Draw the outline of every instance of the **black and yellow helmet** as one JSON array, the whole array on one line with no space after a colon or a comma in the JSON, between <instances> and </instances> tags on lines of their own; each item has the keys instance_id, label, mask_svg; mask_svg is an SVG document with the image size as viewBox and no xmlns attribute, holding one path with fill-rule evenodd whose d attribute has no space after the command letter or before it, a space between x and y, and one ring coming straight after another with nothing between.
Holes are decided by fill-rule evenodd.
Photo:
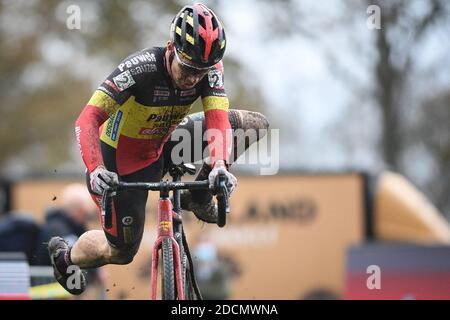
<instances>
[{"instance_id":1,"label":"black and yellow helmet","mask_svg":"<svg viewBox=\"0 0 450 320\"><path fill-rule=\"evenodd\" d=\"M225 34L223 26L213 11L204 5L199 3L195 3L192 5L188 5L182 8L178 14L173 19L170 29L170 37L178 54L184 58L191 67L198 69L206 69L211 67L218 63L223 57L226 46Z\"/></svg>"}]
</instances>

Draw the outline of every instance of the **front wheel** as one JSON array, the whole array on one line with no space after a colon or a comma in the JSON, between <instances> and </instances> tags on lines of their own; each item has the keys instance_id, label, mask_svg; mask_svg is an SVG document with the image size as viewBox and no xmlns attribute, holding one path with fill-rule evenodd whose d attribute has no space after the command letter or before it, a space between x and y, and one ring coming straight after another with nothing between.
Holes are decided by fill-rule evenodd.
<instances>
[{"instance_id":1,"label":"front wheel","mask_svg":"<svg viewBox=\"0 0 450 320\"><path fill-rule=\"evenodd\" d=\"M176 296L175 287L175 278L174 261L172 241L170 238L167 238L162 240L162 258L163 264L162 273L163 271L162 278L162 300L175 300Z\"/></svg>"}]
</instances>

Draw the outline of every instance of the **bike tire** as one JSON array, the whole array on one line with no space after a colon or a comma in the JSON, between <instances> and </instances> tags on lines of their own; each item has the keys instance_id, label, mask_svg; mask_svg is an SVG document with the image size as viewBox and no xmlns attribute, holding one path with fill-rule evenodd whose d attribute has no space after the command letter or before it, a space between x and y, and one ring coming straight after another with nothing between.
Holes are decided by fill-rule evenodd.
<instances>
[{"instance_id":1,"label":"bike tire","mask_svg":"<svg viewBox=\"0 0 450 320\"><path fill-rule=\"evenodd\" d=\"M180 249L180 253L182 264L181 263L182 271L182 284L183 288L184 300L195 300L195 293L193 287L193 285L190 272L190 267L189 263L184 247L183 243L179 244ZM178 292L177 290L177 294L178 296ZM178 288L175 289L178 290Z\"/></svg>"},{"instance_id":2,"label":"bike tire","mask_svg":"<svg viewBox=\"0 0 450 320\"><path fill-rule=\"evenodd\" d=\"M198 287L195 277L194 267L192 259L184 230L182 232L182 243L181 247L183 248L183 261L186 263L183 263L183 280L184 296L186 300L202 300L202 296Z\"/></svg>"},{"instance_id":3,"label":"bike tire","mask_svg":"<svg viewBox=\"0 0 450 320\"><path fill-rule=\"evenodd\" d=\"M184 250L184 246L182 242L181 240L179 243L181 266L182 285L184 297L185 300L190 300L187 296L186 294L187 274L186 275L187 269L187 259L186 254ZM178 297L178 288L176 288L177 295Z\"/></svg>"},{"instance_id":4,"label":"bike tire","mask_svg":"<svg viewBox=\"0 0 450 320\"><path fill-rule=\"evenodd\" d=\"M162 269L163 274L162 275L162 300L176 300L175 277L174 259L172 242L170 238L165 238L167 239L163 239L161 248L162 254L162 260L163 264Z\"/></svg>"},{"instance_id":5,"label":"bike tire","mask_svg":"<svg viewBox=\"0 0 450 320\"><path fill-rule=\"evenodd\" d=\"M196 298L191 277L190 269L188 265L184 269L183 280L184 296L185 300L197 300L194 298Z\"/></svg>"}]
</instances>

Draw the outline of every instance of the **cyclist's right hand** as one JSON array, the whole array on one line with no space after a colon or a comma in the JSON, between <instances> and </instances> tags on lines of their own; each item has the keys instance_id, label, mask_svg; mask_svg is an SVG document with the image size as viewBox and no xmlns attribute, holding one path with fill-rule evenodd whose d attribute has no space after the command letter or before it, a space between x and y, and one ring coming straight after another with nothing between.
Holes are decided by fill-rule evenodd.
<instances>
[{"instance_id":1,"label":"cyclist's right hand","mask_svg":"<svg viewBox=\"0 0 450 320\"><path fill-rule=\"evenodd\" d=\"M99 165L90 175L90 182L91 190L95 193L101 195L103 194L104 190L110 186L116 186L119 182L118 175L114 172L108 171L103 165Z\"/></svg>"},{"instance_id":2,"label":"cyclist's right hand","mask_svg":"<svg viewBox=\"0 0 450 320\"><path fill-rule=\"evenodd\" d=\"M224 174L226 178L226 187L228 192L228 196L229 198L234 191L237 186L237 180L235 176L231 173L224 167L218 166L213 169L210 173L208 178L210 186L210 188L214 188L217 179L219 175L220 174Z\"/></svg>"}]
</instances>

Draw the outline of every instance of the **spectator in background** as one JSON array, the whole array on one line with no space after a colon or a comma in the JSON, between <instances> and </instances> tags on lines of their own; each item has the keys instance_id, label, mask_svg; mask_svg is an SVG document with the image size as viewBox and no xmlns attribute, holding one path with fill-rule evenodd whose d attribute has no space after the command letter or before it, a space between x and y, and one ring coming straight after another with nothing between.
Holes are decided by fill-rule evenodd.
<instances>
[{"instance_id":1,"label":"spectator in background","mask_svg":"<svg viewBox=\"0 0 450 320\"><path fill-rule=\"evenodd\" d=\"M227 263L221 260L214 245L204 237L201 236L198 244L194 247L193 256L194 268L198 285L203 298L206 300L224 300L229 298L231 293L231 279L233 275L231 266Z\"/></svg>"},{"instance_id":2,"label":"spectator in background","mask_svg":"<svg viewBox=\"0 0 450 320\"><path fill-rule=\"evenodd\" d=\"M47 249L47 243L51 237L58 235L63 236L69 243L69 245L73 244L83 233L87 231L87 224L94 214L96 216L97 209L85 187L81 184L70 184L63 189L60 198L62 204L58 207L54 207L47 210L44 223L40 235L35 259L33 264L38 265L51 265L50 258Z\"/></svg>"},{"instance_id":3,"label":"spectator in background","mask_svg":"<svg viewBox=\"0 0 450 320\"><path fill-rule=\"evenodd\" d=\"M26 256L29 263L32 263L35 255L36 245L39 240L40 230L39 226L31 214L19 212L10 212L1 217L0 218L0 252L23 252Z\"/></svg>"}]
</instances>

